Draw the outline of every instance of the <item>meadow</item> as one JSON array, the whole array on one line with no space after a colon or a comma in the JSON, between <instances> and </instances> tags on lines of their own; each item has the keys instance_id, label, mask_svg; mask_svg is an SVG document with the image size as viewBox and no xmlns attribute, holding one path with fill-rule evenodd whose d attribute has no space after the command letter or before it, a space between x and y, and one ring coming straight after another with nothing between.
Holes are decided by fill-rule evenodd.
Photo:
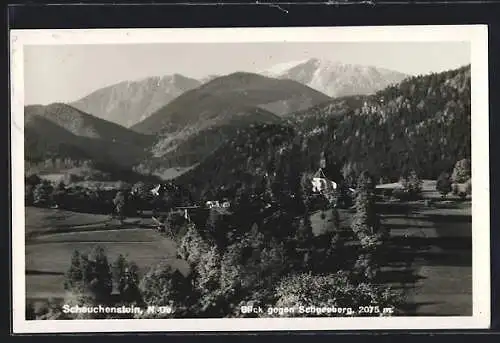
<instances>
[{"instance_id":1,"label":"meadow","mask_svg":"<svg viewBox=\"0 0 500 343\"><path fill-rule=\"evenodd\" d=\"M26 207L26 257L25 261L26 279L26 291L27 299L45 299L49 297L60 298L64 296L64 290L63 286L64 274L68 269L72 253L76 248L82 253L89 252L98 243L107 251L108 258L112 261L122 254L132 261L136 262L142 273L162 260L167 260L181 270L185 270L187 266L182 261L175 259L176 245L152 229L141 227L135 224L140 218L129 218L123 225L116 223L108 216L73 212L61 210Z\"/></svg>"}]
</instances>

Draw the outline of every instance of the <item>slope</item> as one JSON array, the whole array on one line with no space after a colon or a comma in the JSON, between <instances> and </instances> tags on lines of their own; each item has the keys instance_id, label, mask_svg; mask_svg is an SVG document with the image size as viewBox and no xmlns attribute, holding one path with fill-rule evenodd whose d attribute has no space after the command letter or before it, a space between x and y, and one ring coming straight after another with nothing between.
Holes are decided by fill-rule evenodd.
<instances>
[{"instance_id":1,"label":"slope","mask_svg":"<svg viewBox=\"0 0 500 343\"><path fill-rule=\"evenodd\" d=\"M223 123L244 112L251 108L260 107L281 116L291 112L303 109L322 102L328 101L330 98L323 94L299 83L289 80L279 80L249 73L239 72L217 78L193 90L187 92L177 98L169 104L141 122L131 128L141 133L170 133L179 131L189 127L204 128Z\"/></svg>"},{"instance_id":2,"label":"slope","mask_svg":"<svg viewBox=\"0 0 500 343\"><path fill-rule=\"evenodd\" d=\"M309 163L319 160L320 153L325 151L333 169L340 169L345 178L354 175L363 169L367 169L377 176L396 180L410 169L414 169L422 177L435 179L442 172L450 169L457 160L471 157L471 120L470 65L458 69L416 77L409 78L397 85L388 87L371 96L348 98L350 104L335 101L289 116L295 119L294 123L308 140ZM337 104L332 112L332 106Z\"/></svg>"},{"instance_id":3,"label":"slope","mask_svg":"<svg viewBox=\"0 0 500 343\"><path fill-rule=\"evenodd\" d=\"M307 60L287 63L276 65L266 70L262 71L263 75L284 79L288 79L297 81L332 97L340 97L354 95L365 95L372 94L392 84L398 83L407 77L405 74L387 69L369 66L355 65L313 58Z\"/></svg>"},{"instance_id":4,"label":"slope","mask_svg":"<svg viewBox=\"0 0 500 343\"><path fill-rule=\"evenodd\" d=\"M77 101L71 103L72 106L85 112L90 113L98 117L124 126L129 127L144 119L183 93L199 86L202 82L177 74L160 77L151 77L136 81L127 81L116 84L97 90Z\"/></svg>"},{"instance_id":5,"label":"slope","mask_svg":"<svg viewBox=\"0 0 500 343\"><path fill-rule=\"evenodd\" d=\"M242 130L222 144L218 149L200 162L198 166L178 178L176 182L188 186L196 197L203 199L208 198L223 191L233 197L241 187L252 187L264 181L266 173L271 176L276 170L293 169L295 173L315 171L319 166L320 157L324 153L326 160L326 173L328 177L338 181L345 179L348 184L354 185L357 175L366 168L377 178L396 180L413 168L421 178L436 178L441 172L451 169L457 160L471 157L470 106L470 65L454 70L409 78L398 85L389 87L371 96L360 96L337 99L288 116L289 124L256 125Z\"/></svg>"},{"instance_id":6,"label":"slope","mask_svg":"<svg viewBox=\"0 0 500 343\"><path fill-rule=\"evenodd\" d=\"M66 104L55 103L47 106L25 106L25 160L30 163L43 163L43 161L57 159L61 160L88 161L127 168L132 166L144 157L147 149L153 142L153 137L142 135L115 124L103 120L78 110Z\"/></svg>"},{"instance_id":7,"label":"slope","mask_svg":"<svg viewBox=\"0 0 500 343\"><path fill-rule=\"evenodd\" d=\"M290 126L279 124L256 124L256 125L242 129L237 134L226 141L214 152L208 156L195 168L177 178L176 183L188 188L195 199L208 199L223 193L230 197L234 196L239 188L257 187L265 182L266 178L271 177L289 166L297 169L301 168L299 164L295 164L289 159L291 147L297 134Z\"/></svg>"}]
</instances>

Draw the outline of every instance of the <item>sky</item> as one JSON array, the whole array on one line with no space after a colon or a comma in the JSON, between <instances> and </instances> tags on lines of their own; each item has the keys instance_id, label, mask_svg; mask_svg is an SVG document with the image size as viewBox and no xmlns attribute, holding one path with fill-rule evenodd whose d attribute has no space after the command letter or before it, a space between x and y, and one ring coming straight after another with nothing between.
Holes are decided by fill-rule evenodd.
<instances>
[{"instance_id":1,"label":"sky","mask_svg":"<svg viewBox=\"0 0 500 343\"><path fill-rule=\"evenodd\" d=\"M281 63L317 58L345 63L367 65L389 69L412 75L416 75L453 69L470 63L470 44L466 42L391 42L313 43L278 42L274 43L183 43L100 45L66 45L38 46L32 45L24 47L24 82L25 104L48 104L54 102L69 102L77 100L100 88L123 81L130 81L153 76L162 76L176 73L193 78L202 78L211 74L222 75L238 71L257 72Z\"/></svg>"}]
</instances>

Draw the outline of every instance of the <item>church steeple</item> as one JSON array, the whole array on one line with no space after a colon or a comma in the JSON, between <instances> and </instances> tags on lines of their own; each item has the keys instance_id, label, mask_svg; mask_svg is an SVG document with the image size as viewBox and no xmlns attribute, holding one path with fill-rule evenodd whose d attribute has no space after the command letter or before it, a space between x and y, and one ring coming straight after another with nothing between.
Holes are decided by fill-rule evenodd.
<instances>
[{"instance_id":1,"label":"church steeple","mask_svg":"<svg viewBox=\"0 0 500 343\"><path fill-rule=\"evenodd\" d=\"M326 168L326 161L325 154L326 153L322 152L320 158L320 168L322 169Z\"/></svg>"}]
</instances>

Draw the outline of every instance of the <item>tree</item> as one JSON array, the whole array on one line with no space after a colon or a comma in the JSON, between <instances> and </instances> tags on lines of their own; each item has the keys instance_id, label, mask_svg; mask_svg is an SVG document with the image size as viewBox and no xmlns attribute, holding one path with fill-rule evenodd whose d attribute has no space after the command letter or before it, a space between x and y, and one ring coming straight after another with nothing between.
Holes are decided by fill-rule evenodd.
<instances>
[{"instance_id":1,"label":"tree","mask_svg":"<svg viewBox=\"0 0 500 343\"><path fill-rule=\"evenodd\" d=\"M85 283L83 269L80 252L78 250L74 250L73 254L72 254L70 266L68 270L65 275L64 289L69 290L77 289L82 290Z\"/></svg>"},{"instance_id":2,"label":"tree","mask_svg":"<svg viewBox=\"0 0 500 343\"><path fill-rule=\"evenodd\" d=\"M173 312L167 313L143 313L144 317L162 318L183 317L187 315L191 302L190 296L193 292L191 280L177 269L165 262L161 262L149 270L142 278L139 285L145 306L170 306Z\"/></svg>"},{"instance_id":3,"label":"tree","mask_svg":"<svg viewBox=\"0 0 500 343\"><path fill-rule=\"evenodd\" d=\"M194 268L194 288L199 295L197 303L197 312L204 317L217 317L224 316L224 312L226 301L224 295L221 291L220 285L221 271L221 261L222 257L217 247L215 246L211 246L208 251L205 252Z\"/></svg>"},{"instance_id":4,"label":"tree","mask_svg":"<svg viewBox=\"0 0 500 343\"><path fill-rule=\"evenodd\" d=\"M295 237L295 242L296 246L297 254L299 258L299 267L307 270L311 267L312 259L312 245L313 235L312 226L309 214L306 214L300 221Z\"/></svg>"},{"instance_id":5,"label":"tree","mask_svg":"<svg viewBox=\"0 0 500 343\"><path fill-rule=\"evenodd\" d=\"M456 162L452 175L452 180L457 183L464 183L469 179L471 178L471 163L469 159L463 159Z\"/></svg>"},{"instance_id":6,"label":"tree","mask_svg":"<svg viewBox=\"0 0 500 343\"><path fill-rule=\"evenodd\" d=\"M33 191L33 204L37 206L48 206L52 203L51 195L53 191L53 188L50 182L46 180L43 180L42 182L35 186L34 190Z\"/></svg>"},{"instance_id":7,"label":"tree","mask_svg":"<svg viewBox=\"0 0 500 343\"><path fill-rule=\"evenodd\" d=\"M51 198L54 203L60 207L65 207L66 203L66 188L65 184L61 180L53 190L52 195L51 193Z\"/></svg>"},{"instance_id":8,"label":"tree","mask_svg":"<svg viewBox=\"0 0 500 343\"><path fill-rule=\"evenodd\" d=\"M306 211L310 210L313 201L311 177L309 174L304 173L301 177L301 191L303 199L304 206L306 209Z\"/></svg>"},{"instance_id":9,"label":"tree","mask_svg":"<svg viewBox=\"0 0 500 343\"><path fill-rule=\"evenodd\" d=\"M42 182L41 178L37 175L36 174L32 174L25 178L25 184L29 185L33 187L34 187Z\"/></svg>"},{"instance_id":10,"label":"tree","mask_svg":"<svg viewBox=\"0 0 500 343\"><path fill-rule=\"evenodd\" d=\"M342 174L344 181L348 186L352 187L356 187L356 183L357 183L360 172L360 167L358 163L349 161L343 165L342 170Z\"/></svg>"},{"instance_id":11,"label":"tree","mask_svg":"<svg viewBox=\"0 0 500 343\"><path fill-rule=\"evenodd\" d=\"M422 182L419 177L415 170L410 170L408 174L404 175L400 178L400 182L402 186L404 191L408 194L410 198L415 198L419 196L420 196L422 189Z\"/></svg>"},{"instance_id":12,"label":"tree","mask_svg":"<svg viewBox=\"0 0 500 343\"><path fill-rule=\"evenodd\" d=\"M452 190L452 184L449 173L441 173L437 181L436 186L436 190L438 190L441 194L443 198L446 198L447 194L451 192Z\"/></svg>"},{"instance_id":13,"label":"tree","mask_svg":"<svg viewBox=\"0 0 500 343\"><path fill-rule=\"evenodd\" d=\"M397 306L401 303L401 299L400 295L388 287L378 286L366 283L353 283L349 278L348 274L342 271L326 275L314 275L310 273L305 273L285 276L277 285L275 289L275 300L274 307L281 308L292 308L296 310L283 315L289 317L308 317L315 316L330 317L352 315L356 314L360 316L382 316L382 308ZM313 308L345 308L347 312L342 313L322 312L311 312ZM378 307L379 311L375 311L362 314L357 311L360 306L369 306Z\"/></svg>"},{"instance_id":14,"label":"tree","mask_svg":"<svg viewBox=\"0 0 500 343\"><path fill-rule=\"evenodd\" d=\"M113 203L115 207L115 212L120 220L122 222L125 217L126 213L127 199L128 201L127 196L125 192L123 191L119 191L116 195L113 201Z\"/></svg>"},{"instance_id":15,"label":"tree","mask_svg":"<svg viewBox=\"0 0 500 343\"><path fill-rule=\"evenodd\" d=\"M138 266L133 262L129 262L121 253L117 258L113 264L112 268L113 278L114 283L117 285L117 289L120 294L121 301L127 304L135 303L136 304L140 303L141 299L141 295L138 287L139 283Z\"/></svg>"},{"instance_id":16,"label":"tree","mask_svg":"<svg viewBox=\"0 0 500 343\"><path fill-rule=\"evenodd\" d=\"M98 245L94 247L91 253L89 260L91 263L91 272L89 276L89 288L92 293L98 301L108 301L110 295L112 291L112 275L111 270L105 250L100 246Z\"/></svg>"},{"instance_id":17,"label":"tree","mask_svg":"<svg viewBox=\"0 0 500 343\"><path fill-rule=\"evenodd\" d=\"M177 253L178 258L182 259L186 261L191 265L196 265L205 254L209 251L210 247L208 244L203 238L196 227L196 225L189 225L185 235L181 238L178 246Z\"/></svg>"},{"instance_id":18,"label":"tree","mask_svg":"<svg viewBox=\"0 0 500 343\"><path fill-rule=\"evenodd\" d=\"M146 183L139 181L133 185L131 189L132 201L131 201L134 205L135 208L141 212L149 207L148 205L152 202L151 195L149 191L150 187Z\"/></svg>"},{"instance_id":19,"label":"tree","mask_svg":"<svg viewBox=\"0 0 500 343\"><path fill-rule=\"evenodd\" d=\"M375 185L372 176L365 170L358 179L357 183L355 208L356 206L356 213L354 216L352 227L354 232L364 232L368 234L374 234L378 232L380 224L379 219L375 211L374 202L374 193Z\"/></svg>"},{"instance_id":20,"label":"tree","mask_svg":"<svg viewBox=\"0 0 500 343\"><path fill-rule=\"evenodd\" d=\"M68 271L66 272L64 286L67 292L65 303L71 306L77 305L82 306L89 306L99 304L109 304L111 299L110 297L112 289L112 278L106 255L104 249L99 246L95 246L89 257L76 250L73 253ZM89 319L105 317L104 315L98 314L79 314L72 316L76 319Z\"/></svg>"},{"instance_id":21,"label":"tree","mask_svg":"<svg viewBox=\"0 0 500 343\"><path fill-rule=\"evenodd\" d=\"M371 278L375 275L374 273L377 269L376 259L372 259L373 254L378 257L378 250L382 243L383 233L380 227L380 221L375 210L372 183L369 182L370 178L369 174L364 173L360 176L356 193L356 212L351 223L351 228L358 240L361 246L361 253L355 266L355 270L361 275L367 276Z\"/></svg>"},{"instance_id":22,"label":"tree","mask_svg":"<svg viewBox=\"0 0 500 343\"><path fill-rule=\"evenodd\" d=\"M207 218L205 225L206 230L209 235L216 243L219 248L224 249L230 241L228 237L228 233L234 233L234 230L231 230L230 219L237 219L237 226L243 220L247 219L248 221L252 219L251 217L247 218L238 215L241 208L238 208L238 212L234 214L233 218L231 218L226 214L221 213L218 209L210 209ZM251 209L247 208L246 214L248 215ZM251 225L248 222L244 224Z\"/></svg>"}]
</instances>

